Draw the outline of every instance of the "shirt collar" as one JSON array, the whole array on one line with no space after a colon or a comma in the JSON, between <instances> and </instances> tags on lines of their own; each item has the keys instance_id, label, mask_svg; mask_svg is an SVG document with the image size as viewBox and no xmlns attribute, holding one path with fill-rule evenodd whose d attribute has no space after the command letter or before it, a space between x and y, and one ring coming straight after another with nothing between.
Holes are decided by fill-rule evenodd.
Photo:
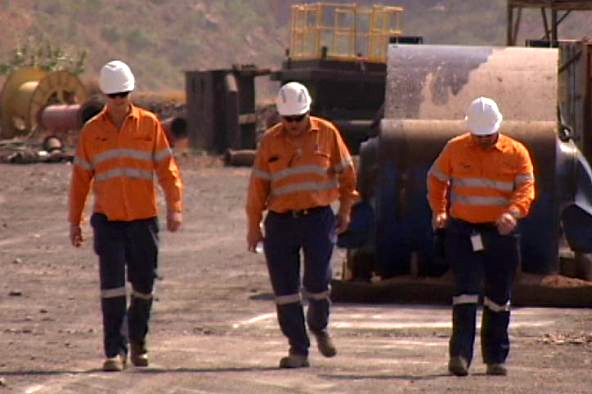
<instances>
[{"instance_id":1,"label":"shirt collar","mask_svg":"<svg viewBox=\"0 0 592 394\"><path fill-rule=\"evenodd\" d=\"M310 122L310 126L309 131L319 131L320 129L320 122L318 118L311 116L309 116Z\"/></svg>"},{"instance_id":2,"label":"shirt collar","mask_svg":"<svg viewBox=\"0 0 592 394\"><path fill-rule=\"evenodd\" d=\"M130 102L130 107L131 107L130 111L127 116L135 119L139 119L140 115L140 112L139 107L136 106L131 103ZM100 116L103 121L111 122L108 116L107 115L107 106L105 105L102 109L98 116Z\"/></svg>"},{"instance_id":3,"label":"shirt collar","mask_svg":"<svg viewBox=\"0 0 592 394\"><path fill-rule=\"evenodd\" d=\"M493 148L499 151L503 151L505 146L506 146L506 138L503 134L499 133L498 138L496 142L493 146ZM473 139L471 133L467 133L469 138L468 137L468 142L471 147L478 148L479 146Z\"/></svg>"},{"instance_id":4,"label":"shirt collar","mask_svg":"<svg viewBox=\"0 0 592 394\"><path fill-rule=\"evenodd\" d=\"M304 135L306 135L312 132L316 132L320 130L320 122L318 118L311 116L309 116L309 126L308 130L305 131ZM285 136L285 133L283 131L283 125L280 121L276 126L273 127L271 132L274 136L278 137L279 136Z\"/></svg>"}]
</instances>

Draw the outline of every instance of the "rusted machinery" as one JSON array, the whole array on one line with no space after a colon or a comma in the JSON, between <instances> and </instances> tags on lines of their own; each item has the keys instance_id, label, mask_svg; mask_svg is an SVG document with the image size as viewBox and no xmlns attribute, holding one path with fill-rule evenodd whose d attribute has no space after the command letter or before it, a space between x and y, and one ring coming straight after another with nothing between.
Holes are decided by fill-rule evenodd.
<instances>
[{"instance_id":1,"label":"rusted machinery","mask_svg":"<svg viewBox=\"0 0 592 394\"><path fill-rule=\"evenodd\" d=\"M559 39L558 37L559 25L569 16L572 11L592 11L592 1L588 0L507 0L507 37L506 42L508 46L512 46L516 45L520 26L523 9L540 9L544 31L544 39L550 43L557 43Z\"/></svg>"},{"instance_id":2,"label":"rusted machinery","mask_svg":"<svg viewBox=\"0 0 592 394\"><path fill-rule=\"evenodd\" d=\"M59 135L69 131L75 131L80 130L86 121L98 113L103 108L104 102L96 97L88 98L85 87L76 76L66 71L46 72L37 68L25 67L17 70L8 76L0 95L0 138L12 138L27 137L37 131L41 131L46 137L41 145L45 150L47 143L59 140ZM187 136L187 123L184 116L174 116L162 121L169 142L174 145L176 141Z\"/></svg>"},{"instance_id":3,"label":"rusted machinery","mask_svg":"<svg viewBox=\"0 0 592 394\"><path fill-rule=\"evenodd\" d=\"M7 79L0 94L0 137L5 138L22 137L28 135L37 129L41 116L47 123L47 119L55 119L56 111L45 111L45 115L41 115L47 107L55 105L66 106L79 105L87 100L87 93L82 83L75 75L63 70L51 72L47 72L37 68L29 67L23 67L10 74ZM63 110L72 111L72 106L66 109L62 107L59 112Z\"/></svg>"},{"instance_id":4,"label":"rusted machinery","mask_svg":"<svg viewBox=\"0 0 592 394\"><path fill-rule=\"evenodd\" d=\"M82 104L62 104L50 105L42 109L38 116L38 125L46 134L57 135L69 131L73 131L80 130L85 122L100 112L105 104L99 99L91 99ZM161 121L163 127L168 141L171 146L175 145L176 141L187 137L186 124L186 120L184 116L173 116Z\"/></svg>"},{"instance_id":5,"label":"rusted machinery","mask_svg":"<svg viewBox=\"0 0 592 394\"><path fill-rule=\"evenodd\" d=\"M256 144L255 87L255 77L269 74L271 70L258 68L252 65L236 65L229 69L198 71L189 71L185 73L186 79L187 115L187 129L190 145L194 148L222 153L227 149L254 149Z\"/></svg>"},{"instance_id":6,"label":"rusted machinery","mask_svg":"<svg viewBox=\"0 0 592 394\"><path fill-rule=\"evenodd\" d=\"M414 269L421 274L438 276L448 269L435 253L430 210L426 196L426 176L428 169L448 139L466 131L463 120L465 108L474 97L485 95L496 99L504 116L501 132L521 140L531 152L535 168L536 198L529 217L522 222L522 272L537 274L555 273L559 271L560 252L574 254L584 264L590 265L588 254L592 252L592 170L558 115L558 109L573 101L578 92L570 89L568 95L558 96L559 88L569 76L560 76L559 49L400 45L390 45L385 108L385 116L380 125L380 135L363 143L360 152L359 185L363 205L370 208L358 211L374 220L362 220L353 216L353 223L365 223L365 228L354 229L365 235L349 253L354 262L356 251L364 252L365 264L371 263L371 271L383 278L410 273ZM575 129L572 135L583 136L585 130ZM563 251L562 238L572 251ZM582 277L592 275L589 269L582 272Z\"/></svg>"},{"instance_id":7,"label":"rusted machinery","mask_svg":"<svg viewBox=\"0 0 592 394\"><path fill-rule=\"evenodd\" d=\"M230 149L226 154L227 159L234 157L237 151L253 150L256 145L256 127L254 77L271 74L271 79L282 82L297 81L306 84L313 97L312 113L330 120L336 124L352 151L357 152L360 142L377 133L377 117L384 100L384 89L386 74L386 49L389 42L421 42L421 37L403 37L400 30L402 7L377 5L367 7L353 4L315 3L293 5L289 47L286 60L280 70L260 69L252 65L236 65L229 69L186 72L187 122L188 136L192 147L220 153ZM247 164L241 152L239 162Z\"/></svg>"}]
</instances>

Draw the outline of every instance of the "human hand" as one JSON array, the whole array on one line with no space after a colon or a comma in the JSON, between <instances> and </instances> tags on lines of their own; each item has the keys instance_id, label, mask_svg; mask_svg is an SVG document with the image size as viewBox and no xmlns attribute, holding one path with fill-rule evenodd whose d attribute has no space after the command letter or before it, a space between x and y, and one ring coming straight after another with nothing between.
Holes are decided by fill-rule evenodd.
<instances>
[{"instance_id":1,"label":"human hand","mask_svg":"<svg viewBox=\"0 0 592 394\"><path fill-rule=\"evenodd\" d=\"M501 235L506 235L513 231L517 224L516 218L510 213L506 212L501 215L496 222L496 224L498 231Z\"/></svg>"},{"instance_id":2,"label":"human hand","mask_svg":"<svg viewBox=\"0 0 592 394\"><path fill-rule=\"evenodd\" d=\"M336 232L337 234L341 234L345 232L348 228L351 220L350 213L339 212L336 216Z\"/></svg>"},{"instance_id":3,"label":"human hand","mask_svg":"<svg viewBox=\"0 0 592 394\"><path fill-rule=\"evenodd\" d=\"M432 226L433 230L439 229L443 229L447 226L448 218L447 213L441 213L437 214L433 214L432 219Z\"/></svg>"},{"instance_id":4,"label":"human hand","mask_svg":"<svg viewBox=\"0 0 592 394\"><path fill-rule=\"evenodd\" d=\"M257 253L256 248L258 243L263 241L263 236L261 231L258 227L255 229L250 229L247 234L247 243L248 249L250 252Z\"/></svg>"},{"instance_id":5,"label":"human hand","mask_svg":"<svg viewBox=\"0 0 592 394\"><path fill-rule=\"evenodd\" d=\"M80 225L75 224L71 224L70 226L69 235L71 243L74 247L80 247L84 241L84 239Z\"/></svg>"},{"instance_id":6,"label":"human hand","mask_svg":"<svg viewBox=\"0 0 592 394\"><path fill-rule=\"evenodd\" d=\"M182 213L180 212L169 212L167 215L167 227L168 231L173 232L174 232L178 231L181 226L182 222Z\"/></svg>"}]
</instances>

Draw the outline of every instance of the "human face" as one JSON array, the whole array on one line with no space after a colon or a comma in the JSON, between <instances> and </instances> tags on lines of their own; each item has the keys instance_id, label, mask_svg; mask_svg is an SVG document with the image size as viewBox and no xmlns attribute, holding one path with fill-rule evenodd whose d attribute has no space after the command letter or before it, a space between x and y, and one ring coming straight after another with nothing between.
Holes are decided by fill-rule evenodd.
<instances>
[{"instance_id":1,"label":"human face","mask_svg":"<svg viewBox=\"0 0 592 394\"><path fill-rule=\"evenodd\" d=\"M493 133L495 134L481 136L479 135L471 134L472 139L474 143L475 143L483 149L488 149L494 146L498 139L499 133Z\"/></svg>"},{"instance_id":2,"label":"human face","mask_svg":"<svg viewBox=\"0 0 592 394\"><path fill-rule=\"evenodd\" d=\"M284 116L281 117L281 121L284 128L287 134L291 136L296 137L304 133L308 128L308 121L309 117L308 113L300 115Z\"/></svg>"},{"instance_id":3,"label":"human face","mask_svg":"<svg viewBox=\"0 0 592 394\"><path fill-rule=\"evenodd\" d=\"M107 95L110 99L123 98L124 98L128 97L130 93L129 91L124 91L126 92L120 92L108 94Z\"/></svg>"},{"instance_id":4,"label":"human face","mask_svg":"<svg viewBox=\"0 0 592 394\"><path fill-rule=\"evenodd\" d=\"M107 105L109 110L116 111L127 111L129 105L130 97L129 99L130 93L129 91L127 92L119 92L105 95L107 98Z\"/></svg>"}]
</instances>

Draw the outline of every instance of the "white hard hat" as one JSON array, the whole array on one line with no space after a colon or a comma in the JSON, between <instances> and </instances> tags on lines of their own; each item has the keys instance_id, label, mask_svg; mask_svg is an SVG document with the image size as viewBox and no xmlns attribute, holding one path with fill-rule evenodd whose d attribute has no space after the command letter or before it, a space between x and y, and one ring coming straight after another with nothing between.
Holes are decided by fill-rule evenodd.
<instances>
[{"instance_id":1,"label":"white hard hat","mask_svg":"<svg viewBox=\"0 0 592 394\"><path fill-rule=\"evenodd\" d=\"M309 112L312 100L306 87L298 82L289 82L281 87L276 98L276 105L278 113L282 116L302 115Z\"/></svg>"},{"instance_id":2,"label":"white hard hat","mask_svg":"<svg viewBox=\"0 0 592 394\"><path fill-rule=\"evenodd\" d=\"M100 88L103 93L108 94L133 91L135 86L135 78L129 66L123 62L118 60L113 60L104 65L100 71L99 84Z\"/></svg>"},{"instance_id":3,"label":"white hard hat","mask_svg":"<svg viewBox=\"0 0 592 394\"><path fill-rule=\"evenodd\" d=\"M467 109L465 120L468 128L472 134L482 136L494 134L499 130L503 117L495 101L486 97L480 97L474 100L473 100Z\"/></svg>"}]
</instances>

